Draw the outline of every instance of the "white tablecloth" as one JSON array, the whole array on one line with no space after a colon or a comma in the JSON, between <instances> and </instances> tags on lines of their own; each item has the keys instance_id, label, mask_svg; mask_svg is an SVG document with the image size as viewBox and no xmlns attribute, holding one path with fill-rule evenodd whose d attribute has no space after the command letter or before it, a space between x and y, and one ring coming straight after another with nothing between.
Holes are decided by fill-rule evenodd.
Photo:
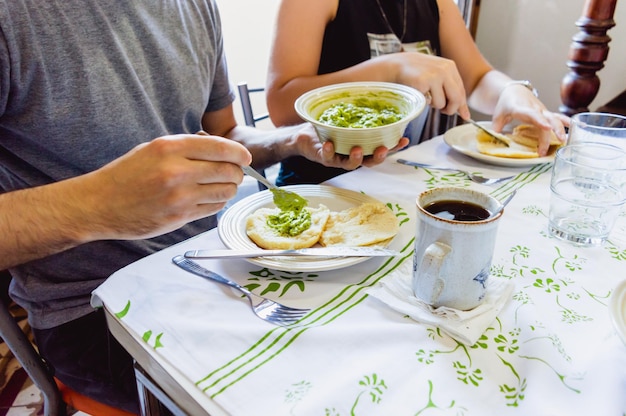
<instances>
[{"instance_id":1,"label":"white tablecloth","mask_svg":"<svg viewBox=\"0 0 626 416\"><path fill-rule=\"evenodd\" d=\"M283 303L313 308L300 327L287 329L273 326L253 316L247 301L231 290L188 273L171 264L171 257L192 249L224 248L214 230L136 262L112 275L94 294L93 303L114 312L137 339L147 344L155 358L172 364L187 379L229 413L235 415L580 415L621 415L626 413L626 348L612 327L608 307L611 292L626 275L626 221L623 214L607 245L581 249L548 236L549 164L520 168L493 167L458 154L437 138L402 152L375 168L363 168L331 180L328 185L364 192L390 205L402 221L400 232L391 245L403 254L395 258L371 259L357 265L333 271L292 273L266 269L243 260L200 260L204 266ZM490 278L514 283L510 301L473 346L463 345L436 327L416 322L367 294L368 290L406 267L411 259L415 232L415 197L426 188L448 185L475 186L457 172L416 169L393 162L395 157L458 166L490 176L520 173L515 180L492 188L479 188L501 198L517 187L519 192L506 209L499 230Z\"/></svg>"}]
</instances>

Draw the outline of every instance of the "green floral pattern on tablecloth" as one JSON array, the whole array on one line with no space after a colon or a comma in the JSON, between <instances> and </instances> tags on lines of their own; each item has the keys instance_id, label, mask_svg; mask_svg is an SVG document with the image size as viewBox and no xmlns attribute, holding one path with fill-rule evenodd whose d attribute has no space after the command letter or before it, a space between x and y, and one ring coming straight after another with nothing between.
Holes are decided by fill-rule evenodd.
<instances>
[{"instance_id":1,"label":"green floral pattern on tablecloth","mask_svg":"<svg viewBox=\"0 0 626 416\"><path fill-rule=\"evenodd\" d=\"M597 294L571 285L576 277L585 273L586 259L578 254L564 254L557 244L553 246L553 256L548 263L536 263L546 254L535 259L535 254L528 246L516 245L509 248L509 257L493 262L491 272L493 278L523 280L520 290L513 295L513 302L517 303L513 321L506 327L499 317L471 348L454 340L455 345L448 349L419 349L415 352L416 360L420 365L428 366L438 364L438 358L445 356L450 365L449 371L460 384L477 388L482 385L485 376L482 368L475 366L474 362L481 362L473 356L480 354L489 354L509 375L508 379L503 380L494 394L500 394L508 407L520 407L525 399L529 383L519 368L525 366L528 360L544 365L563 388L576 393L582 392L577 386L584 376L568 369L571 359L558 336L552 333L540 322L520 326L517 317L518 311L525 307L532 307L534 297L547 295L553 299L554 313L559 315L561 322L571 325L594 320L589 314L577 310L577 304L590 298L596 302L600 311L604 310L610 293ZM465 175L448 174L438 175L428 172L430 178L426 181L430 187L446 185L461 186L468 184ZM437 386L429 379L429 398L427 406L422 409L415 409L410 414L420 414L428 408L447 409L456 409L456 414L464 414L467 409L452 399L449 405L439 406L433 402L432 395ZM523 345L542 343L563 358L563 366L551 362L549 357L528 354ZM372 403L379 403L383 398L384 391L394 386L387 386L381 378L380 385L370 392ZM426 327L427 336L433 340L450 338L438 329ZM537 206L528 206L522 211L528 215L545 215ZM607 248L616 260L623 260L622 252L610 243ZM375 383L378 377L375 373L360 382L365 386ZM357 397L350 411L351 415L359 414L358 403L363 391ZM340 415L335 406L327 406L325 415ZM307 389L315 389L309 383ZM290 394L287 398L293 400L294 396ZM370 410L362 414L372 414ZM544 233L546 239L552 238ZM452 354L456 359L450 360Z\"/></svg>"},{"instance_id":2,"label":"green floral pattern on tablecloth","mask_svg":"<svg viewBox=\"0 0 626 416\"><path fill-rule=\"evenodd\" d=\"M420 392L410 403L403 403L405 414L426 415L434 411L455 415L476 414L476 403L467 399L479 391L483 396L496 397L505 409L523 409L531 394L547 383L552 394L584 395L587 375L577 369L578 356L566 332L556 333L556 326L569 326L574 334L607 314L610 291L585 284L595 271L584 250L561 244L543 230L534 230L546 243L539 252L521 239L507 247L499 247L491 268L491 278L514 281L516 287L506 311L492 323L473 346L467 346L451 338L438 328L427 325L412 325L412 330L421 331L420 341L402 362L412 374L437 374L414 379L411 387ZM194 381L200 390L221 404L227 394L236 395L238 385L256 374L269 363L274 363L311 329L333 323L362 304L367 298L366 290L411 260L414 242L412 238L402 242L401 256L387 260L357 283L347 285L308 315L297 328L273 328L243 351L234 351L230 359L215 366L204 376ZM319 413L329 416L378 414L394 399L394 392L404 384L383 366L364 371L358 368L343 368L342 377L349 381L344 394L313 403ZM306 292L309 285L315 285L321 274L308 272L295 273L259 268L248 270L245 286L256 293L277 297ZM309 378L307 373L286 372L294 376L272 380L283 393L282 400L293 415L310 414L313 398L323 386L321 379ZM511 181L493 189L490 194L499 199L549 173L550 164L531 166ZM472 186L465 174L418 169L426 189L441 186ZM611 239L602 248L606 255L602 260L623 269L626 258L626 248L620 239ZM154 328L144 330L142 339L154 349L167 349L168 332ZM395 212L402 227L411 224L409 212L415 207L409 202L387 201L386 205ZM542 205L530 204L518 209L524 218L543 217L546 222L547 201L540 201ZM133 310L130 300L117 315L122 320ZM398 317L399 321L414 322L408 317ZM621 225L621 235L625 235L625 226Z\"/></svg>"}]
</instances>

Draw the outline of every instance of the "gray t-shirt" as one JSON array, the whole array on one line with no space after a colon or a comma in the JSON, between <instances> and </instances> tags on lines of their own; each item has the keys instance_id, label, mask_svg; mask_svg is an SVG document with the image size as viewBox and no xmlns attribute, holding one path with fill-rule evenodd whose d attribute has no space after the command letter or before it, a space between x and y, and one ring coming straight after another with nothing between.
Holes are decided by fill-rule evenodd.
<instances>
[{"instance_id":1,"label":"gray t-shirt","mask_svg":"<svg viewBox=\"0 0 626 416\"><path fill-rule=\"evenodd\" d=\"M50 183L95 170L141 143L163 135L199 131L204 111L219 110L231 104L234 96L228 81L219 14L213 0L168 0L159 2L118 0L104 2L93 0L0 0L0 193ZM12 297L29 311L31 325L37 328L49 328L90 313L90 292L116 270L149 254L214 227L216 218L210 217L188 225L172 233L148 240L136 241L101 241L87 244L13 269Z\"/></svg>"}]
</instances>

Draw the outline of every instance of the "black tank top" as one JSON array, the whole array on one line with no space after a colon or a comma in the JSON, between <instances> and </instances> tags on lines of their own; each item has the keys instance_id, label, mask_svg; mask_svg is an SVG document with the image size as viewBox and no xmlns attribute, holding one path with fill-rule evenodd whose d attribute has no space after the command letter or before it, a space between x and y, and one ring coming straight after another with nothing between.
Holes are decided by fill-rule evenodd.
<instances>
[{"instance_id":1,"label":"black tank top","mask_svg":"<svg viewBox=\"0 0 626 416\"><path fill-rule=\"evenodd\" d=\"M407 19L406 30L403 37L405 0L379 0L385 15L381 11L376 0L339 0L336 18L327 25L324 36L318 74L334 72L356 65L371 58L372 54L368 34L387 35L393 32L405 44L428 42L433 53L440 55L440 45L438 32L439 22L439 13L436 0L406 0L407 9L406 13ZM299 156L288 158L282 162L277 181L278 186L293 184L316 184L346 172L342 169L326 167Z\"/></svg>"},{"instance_id":2,"label":"black tank top","mask_svg":"<svg viewBox=\"0 0 626 416\"><path fill-rule=\"evenodd\" d=\"M370 47L367 34L390 34L390 28L399 39L402 35L404 23L404 0L379 0L385 15L382 14L376 0L339 0L339 5L335 19L329 23L325 31L318 73L321 74L333 72L350 67L367 60L371 57ZM403 43L411 43L423 41L429 41L435 55L440 53L438 29L439 25L439 14L436 0L406 0L407 9L406 30L404 37L399 40ZM390 23L388 25L384 15Z\"/></svg>"}]
</instances>

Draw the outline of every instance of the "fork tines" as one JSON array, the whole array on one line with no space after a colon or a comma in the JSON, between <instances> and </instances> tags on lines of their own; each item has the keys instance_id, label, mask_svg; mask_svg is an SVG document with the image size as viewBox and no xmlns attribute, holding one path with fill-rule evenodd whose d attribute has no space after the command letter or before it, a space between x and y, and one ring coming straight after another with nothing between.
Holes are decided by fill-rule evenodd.
<instances>
[{"instance_id":1,"label":"fork tines","mask_svg":"<svg viewBox=\"0 0 626 416\"><path fill-rule=\"evenodd\" d=\"M255 313L261 318L273 323L281 325L291 325L300 319L310 311L310 309L302 309L289 307L270 300L265 300L254 307Z\"/></svg>"}]
</instances>

